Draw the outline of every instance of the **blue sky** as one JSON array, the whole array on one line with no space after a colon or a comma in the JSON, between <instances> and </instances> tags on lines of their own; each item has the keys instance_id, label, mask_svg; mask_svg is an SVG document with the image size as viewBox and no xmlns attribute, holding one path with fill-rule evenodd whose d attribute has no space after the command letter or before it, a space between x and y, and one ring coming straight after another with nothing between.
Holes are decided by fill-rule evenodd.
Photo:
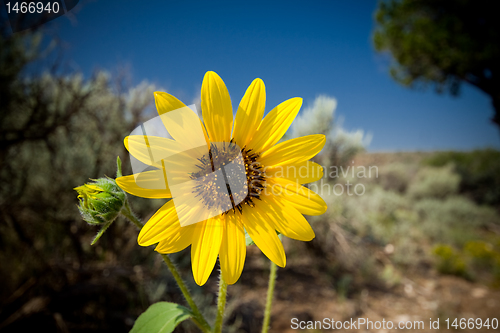
<instances>
[{"instance_id":1,"label":"blue sky","mask_svg":"<svg viewBox=\"0 0 500 333\"><path fill-rule=\"evenodd\" d=\"M404 88L392 80L388 73L388 57L375 53L371 41L376 1L351 1L285 2L145 1L101 0L77 5L74 21L62 16L51 23L67 46L65 52L73 68L90 75L95 69L113 70L122 65L130 66L134 84L146 80L165 88L168 92L189 103L198 95L204 73L209 70L215 71L224 79L235 106L254 77L261 77L266 85L267 96L266 111L290 97L303 96L305 105L312 104L316 96L323 94L337 98L337 115L344 118L343 126L349 130L361 129L374 135L368 151L436 150L451 149L465 150L484 147L500 147L500 133L488 120L494 114L489 98L475 88L464 85L459 98L436 94L432 89L417 91Z\"/></svg>"}]
</instances>

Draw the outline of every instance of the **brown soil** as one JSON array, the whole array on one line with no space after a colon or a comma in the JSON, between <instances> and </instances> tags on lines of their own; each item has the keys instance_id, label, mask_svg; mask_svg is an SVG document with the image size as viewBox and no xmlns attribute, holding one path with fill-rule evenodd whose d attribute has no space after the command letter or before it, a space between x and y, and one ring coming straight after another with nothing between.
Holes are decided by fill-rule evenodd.
<instances>
[{"instance_id":1,"label":"brown soil","mask_svg":"<svg viewBox=\"0 0 500 333\"><path fill-rule=\"evenodd\" d=\"M372 321L391 321L395 323L411 321L423 321L424 325L423 329L404 329L404 331L431 332L429 320L439 320L440 326L432 331L447 331L445 319L450 318L450 325L455 318L480 318L484 320L495 318L500 321L500 290L491 289L484 285L467 281L458 277L440 275L432 271L425 274L404 276L401 283L394 287L384 289L366 288L345 297L340 296L335 289L335 282L304 259L288 261L286 268L279 268L273 306L270 332L296 332L301 330L292 329L292 319L296 318L300 321L323 321L324 317L342 321L360 318L366 318ZM258 249L252 246L240 282L230 288L230 308L239 313L238 317L229 315L229 323L239 322L240 332L259 332L261 324L267 289L267 262ZM398 329L377 329L364 325L355 329L342 329L336 331L357 332L394 332ZM500 331L500 326L496 329L466 329L460 331ZM309 332L331 331L327 329L319 330L303 330Z\"/></svg>"}]
</instances>

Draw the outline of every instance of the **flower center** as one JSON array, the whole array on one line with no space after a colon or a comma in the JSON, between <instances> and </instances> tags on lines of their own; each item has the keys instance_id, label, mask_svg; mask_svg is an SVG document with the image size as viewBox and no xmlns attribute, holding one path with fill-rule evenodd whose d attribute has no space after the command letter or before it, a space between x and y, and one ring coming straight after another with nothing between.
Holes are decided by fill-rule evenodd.
<instances>
[{"instance_id":1,"label":"flower center","mask_svg":"<svg viewBox=\"0 0 500 333\"><path fill-rule=\"evenodd\" d=\"M265 177L262 165L257 161L259 154L253 153L251 149L241 148L232 142L211 143L209 153L198 159L200 163L196 165L200 170L191 174L191 178L199 182L193 192L197 197L201 197L203 202L208 209L213 210L220 210L222 214L227 214L231 209L234 213L237 209L241 214L243 205L255 206L254 200L259 199L265 184Z\"/></svg>"}]
</instances>

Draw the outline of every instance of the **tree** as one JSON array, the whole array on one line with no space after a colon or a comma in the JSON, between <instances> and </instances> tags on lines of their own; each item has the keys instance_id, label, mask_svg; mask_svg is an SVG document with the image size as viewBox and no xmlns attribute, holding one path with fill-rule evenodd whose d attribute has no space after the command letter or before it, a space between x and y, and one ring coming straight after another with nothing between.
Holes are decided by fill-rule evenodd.
<instances>
[{"instance_id":1,"label":"tree","mask_svg":"<svg viewBox=\"0 0 500 333\"><path fill-rule=\"evenodd\" d=\"M390 51L394 60L389 71L394 79L404 85L412 87L434 85L438 92L448 91L453 95L457 95L462 82L466 82L480 89L491 97L495 111L492 121L500 128L500 19L495 1L483 0L390 0L380 2L376 15L377 24L373 38L376 51Z\"/></svg>"}]
</instances>

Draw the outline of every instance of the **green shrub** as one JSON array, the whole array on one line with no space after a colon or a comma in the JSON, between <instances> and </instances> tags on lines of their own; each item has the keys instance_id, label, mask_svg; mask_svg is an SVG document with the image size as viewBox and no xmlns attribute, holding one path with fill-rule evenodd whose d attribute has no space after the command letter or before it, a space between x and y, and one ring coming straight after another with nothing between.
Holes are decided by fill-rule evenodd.
<instances>
[{"instance_id":1,"label":"green shrub","mask_svg":"<svg viewBox=\"0 0 500 333\"><path fill-rule=\"evenodd\" d=\"M484 282L491 282L494 287L500 286L500 248L495 247L492 243L481 240L467 242L461 251L455 249L451 246L446 244L439 244L435 246L432 252L436 260L436 267L438 271L444 274L450 274L464 277L468 279L479 278Z\"/></svg>"},{"instance_id":2,"label":"green shrub","mask_svg":"<svg viewBox=\"0 0 500 333\"><path fill-rule=\"evenodd\" d=\"M489 242L483 241L472 241L467 243L464 247L464 251L471 259L471 263L474 268L480 269L492 274L494 284L500 284L500 247L496 246Z\"/></svg>"},{"instance_id":3,"label":"green shrub","mask_svg":"<svg viewBox=\"0 0 500 333\"><path fill-rule=\"evenodd\" d=\"M436 267L439 272L443 274L447 274L460 276L466 278L470 278L470 275L467 271L466 263L456 250L454 250L451 246L443 244L438 244L433 248L432 252L436 259Z\"/></svg>"},{"instance_id":4,"label":"green shrub","mask_svg":"<svg viewBox=\"0 0 500 333\"><path fill-rule=\"evenodd\" d=\"M478 203L492 205L500 207L500 151L492 149L485 149L483 150L476 150L469 152L443 152L437 153L423 162L426 165L437 167L441 167L449 164L453 164L457 173L461 176L460 191L468 196Z\"/></svg>"},{"instance_id":5,"label":"green shrub","mask_svg":"<svg viewBox=\"0 0 500 333\"><path fill-rule=\"evenodd\" d=\"M425 199L421 200L415 204L414 208L420 217L420 222L422 230L431 241L452 244L461 247L468 241L474 240L480 237L479 233L480 228L498 221L498 216L492 208L485 206L479 206L472 201L462 196L449 197L445 200L429 199Z\"/></svg>"},{"instance_id":6,"label":"green shrub","mask_svg":"<svg viewBox=\"0 0 500 333\"><path fill-rule=\"evenodd\" d=\"M380 175L377 180L384 189L401 193L405 193L413 175L415 172L415 166L409 164L397 163L391 163L380 168Z\"/></svg>"},{"instance_id":7,"label":"green shrub","mask_svg":"<svg viewBox=\"0 0 500 333\"><path fill-rule=\"evenodd\" d=\"M324 166L344 166L349 165L356 154L365 150L371 139L370 135L365 134L362 130L348 131L341 126L342 124L335 117L335 112L337 104L336 99L322 95L315 98L313 105L304 108L292 124L290 133L291 137L298 137L313 134L324 134L326 138L325 146L322 150L313 160Z\"/></svg>"},{"instance_id":8,"label":"green shrub","mask_svg":"<svg viewBox=\"0 0 500 333\"><path fill-rule=\"evenodd\" d=\"M429 198L443 198L457 193L460 182L460 176L454 172L451 166L439 167L441 168L429 167L425 167L418 171L414 179L409 186L408 193L411 197L416 199Z\"/></svg>"}]
</instances>

